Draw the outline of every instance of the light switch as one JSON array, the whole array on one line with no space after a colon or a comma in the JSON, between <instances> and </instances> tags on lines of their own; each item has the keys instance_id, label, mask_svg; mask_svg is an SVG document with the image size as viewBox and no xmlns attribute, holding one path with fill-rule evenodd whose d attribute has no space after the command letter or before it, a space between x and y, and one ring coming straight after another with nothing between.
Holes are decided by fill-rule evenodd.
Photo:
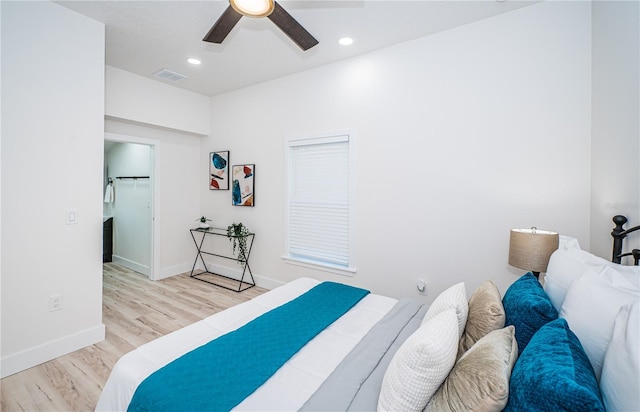
<instances>
[{"instance_id":1,"label":"light switch","mask_svg":"<svg viewBox=\"0 0 640 412\"><path fill-rule=\"evenodd\" d=\"M66 224L68 225L77 224L78 222L78 211L75 209L71 209L66 211Z\"/></svg>"}]
</instances>

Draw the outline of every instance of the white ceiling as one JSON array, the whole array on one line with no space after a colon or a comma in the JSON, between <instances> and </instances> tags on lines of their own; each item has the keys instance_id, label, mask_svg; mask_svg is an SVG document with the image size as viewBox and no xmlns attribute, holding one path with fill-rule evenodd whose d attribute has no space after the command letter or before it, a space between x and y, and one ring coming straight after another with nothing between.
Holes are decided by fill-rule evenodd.
<instances>
[{"instance_id":1,"label":"white ceiling","mask_svg":"<svg viewBox=\"0 0 640 412\"><path fill-rule=\"evenodd\" d=\"M243 17L221 45L204 42L201 40L228 5L227 0L193 1L55 1L62 5L106 24L106 64L154 79L153 73L163 67L189 77L177 82L163 81L182 88L210 96L306 70L353 56L469 23L532 4L537 1L455 0L434 1L428 0L398 1L367 0L349 1L328 0L282 1L278 2L319 41L318 45L306 52L301 50L269 20ZM344 36L350 36L355 40L351 46L340 46L337 41ZM190 56L202 60L202 65L194 66L186 61Z\"/></svg>"}]
</instances>

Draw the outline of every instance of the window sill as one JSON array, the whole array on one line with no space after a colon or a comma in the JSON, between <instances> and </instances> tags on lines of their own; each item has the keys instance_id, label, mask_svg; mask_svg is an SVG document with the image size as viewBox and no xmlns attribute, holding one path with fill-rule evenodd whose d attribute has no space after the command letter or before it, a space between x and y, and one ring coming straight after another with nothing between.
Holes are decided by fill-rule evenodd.
<instances>
[{"instance_id":1,"label":"window sill","mask_svg":"<svg viewBox=\"0 0 640 412\"><path fill-rule=\"evenodd\" d=\"M353 276L357 271L355 267L346 268L334 265L328 264L324 264L313 261L286 255L281 257L285 262L285 263L322 271L346 276Z\"/></svg>"}]
</instances>

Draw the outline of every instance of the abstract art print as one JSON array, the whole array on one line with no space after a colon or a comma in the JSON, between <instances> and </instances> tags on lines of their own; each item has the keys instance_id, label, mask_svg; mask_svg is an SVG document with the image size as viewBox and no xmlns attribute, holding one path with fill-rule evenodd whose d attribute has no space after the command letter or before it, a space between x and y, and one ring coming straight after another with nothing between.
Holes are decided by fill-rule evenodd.
<instances>
[{"instance_id":1,"label":"abstract art print","mask_svg":"<svg viewBox=\"0 0 640 412\"><path fill-rule=\"evenodd\" d=\"M209 156L209 186L210 190L229 190L229 151L220 151L218 152L211 152Z\"/></svg>"},{"instance_id":2,"label":"abstract art print","mask_svg":"<svg viewBox=\"0 0 640 412\"><path fill-rule=\"evenodd\" d=\"M254 188L255 168L255 164L246 164L244 165L233 165L232 170L232 204L238 206L254 206L255 201L254 196Z\"/></svg>"}]
</instances>

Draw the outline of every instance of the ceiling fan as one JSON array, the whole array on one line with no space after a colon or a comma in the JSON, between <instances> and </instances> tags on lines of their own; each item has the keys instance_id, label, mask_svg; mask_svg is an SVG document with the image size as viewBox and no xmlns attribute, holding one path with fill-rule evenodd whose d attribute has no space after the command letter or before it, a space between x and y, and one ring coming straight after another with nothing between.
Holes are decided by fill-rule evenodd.
<instances>
[{"instance_id":1,"label":"ceiling fan","mask_svg":"<svg viewBox=\"0 0 640 412\"><path fill-rule=\"evenodd\" d=\"M267 17L277 26L303 50L305 51L318 44L318 41L279 4L273 0L229 0L230 4L203 39L204 41L221 44L243 15L249 17L260 18Z\"/></svg>"}]
</instances>

